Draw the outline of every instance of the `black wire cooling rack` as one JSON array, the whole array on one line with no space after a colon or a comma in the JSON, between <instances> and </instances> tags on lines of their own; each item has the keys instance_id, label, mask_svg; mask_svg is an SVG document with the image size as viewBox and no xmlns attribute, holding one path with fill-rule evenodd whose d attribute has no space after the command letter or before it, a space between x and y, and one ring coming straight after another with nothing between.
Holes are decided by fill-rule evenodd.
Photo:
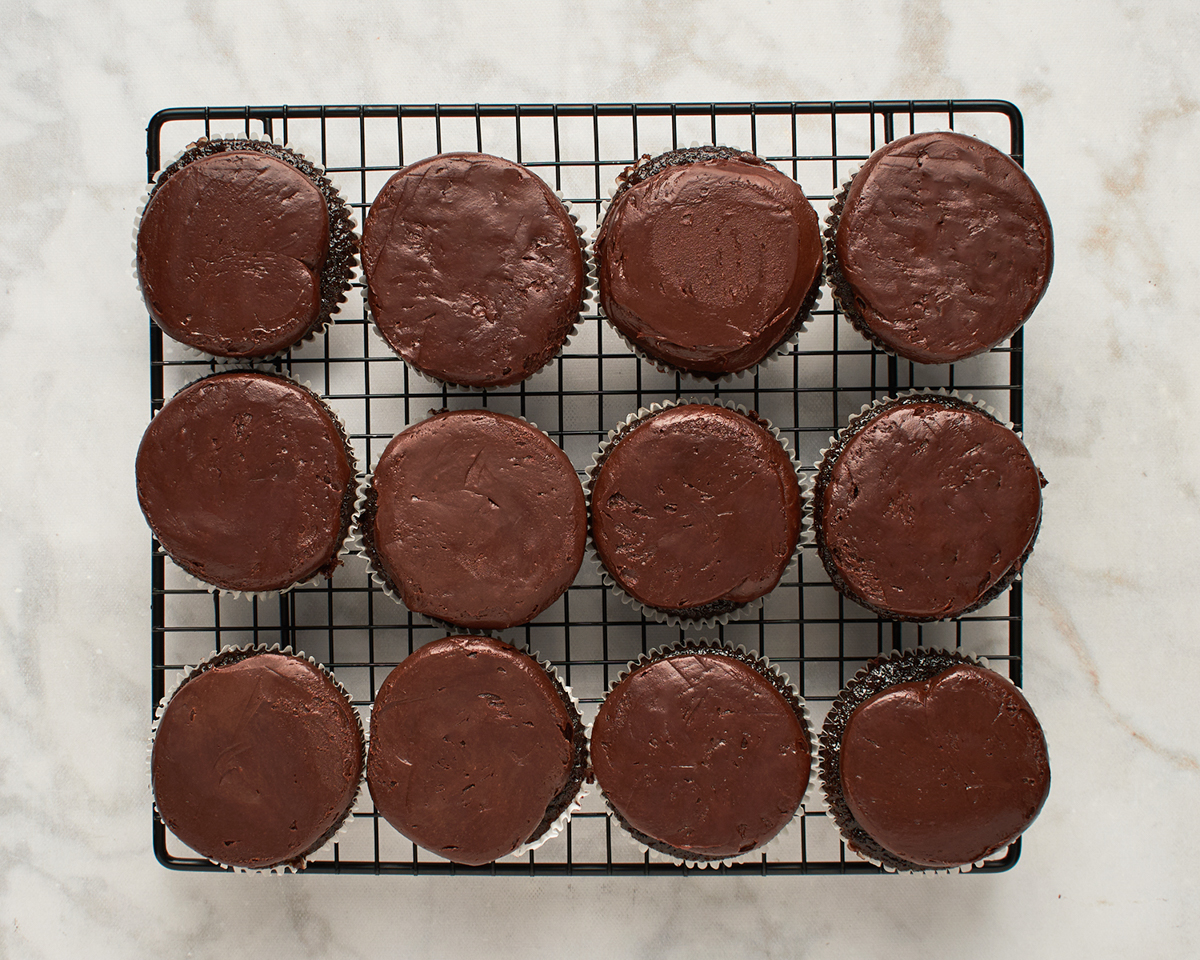
<instances>
[{"instance_id":1,"label":"black wire cooling rack","mask_svg":"<svg viewBox=\"0 0 1200 960\"><path fill-rule=\"evenodd\" d=\"M564 195L589 238L618 173L640 156L697 143L729 144L762 155L798 181L823 218L832 196L876 147L898 136L927 129L955 129L983 138L1023 162L1022 115L1007 101L311 106L201 107L162 110L149 122L147 148L149 178L200 136L261 136L287 143L321 165L354 209L359 226L382 184L403 165L443 151L485 151L525 163ZM590 306L578 332L559 358L521 385L488 391L445 390L412 373L369 327L357 285L328 331L277 360L278 369L316 389L344 420L361 469L371 466L393 435L434 408L486 407L532 420L562 446L581 475L608 431L636 409L669 397L723 398L757 410L775 424L809 470L834 432L865 403L911 387L946 387L973 395L1022 428L1022 334L982 356L948 366L913 365L872 348L834 309L827 290L794 349L751 375L708 386L662 373L633 356ZM702 632L647 621L611 595L587 561L573 588L531 624L501 634L550 661L579 698L589 723L610 682L638 654L686 637L717 638L767 656L786 672L810 705L815 734L840 687L872 656L918 645L952 647L988 657L993 667L1021 684L1021 584L987 607L955 621L918 625L881 620L836 593L813 549L804 548L798 563L754 617ZM186 668L226 645L287 644L327 664L351 692L366 725L374 693L392 668L415 648L445 632L415 620L370 580L362 557L349 557L331 580L264 601L225 598L198 588L152 546L152 698L155 705ZM623 875L680 874L683 868L648 858L611 822L595 789L562 834L523 858L475 868L458 866L418 849L375 813L366 790L345 830L309 862L309 873ZM698 874L874 874L882 871L848 853L819 799L756 859ZM211 364L169 340L150 323L151 412L180 387L212 369ZM152 839L159 862L176 870L217 870L174 839L155 816ZM1009 869L1019 857L1019 841L976 871Z\"/></svg>"}]
</instances>

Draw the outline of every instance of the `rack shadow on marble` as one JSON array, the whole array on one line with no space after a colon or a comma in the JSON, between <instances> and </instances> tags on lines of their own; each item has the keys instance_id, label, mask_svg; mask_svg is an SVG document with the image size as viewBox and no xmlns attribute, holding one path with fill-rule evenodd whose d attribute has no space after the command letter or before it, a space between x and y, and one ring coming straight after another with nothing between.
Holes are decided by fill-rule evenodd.
<instances>
[{"instance_id":1,"label":"rack shadow on marble","mask_svg":"<svg viewBox=\"0 0 1200 960\"><path fill-rule=\"evenodd\" d=\"M821 214L840 186L878 145L912 131L949 128L975 134L1023 160L1023 126L1018 108L1004 101L859 101L803 103L257 106L174 108L156 113L147 128L148 178L200 136L264 136L290 143L323 167L362 221L378 189L399 167L434 153L459 150L491 152L525 163L561 192L589 236L618 173L639 157L698 142L726 143L760 154L797 179ZM412 372L372 331L363 311L361 281L326 332L275 361L278 370L310 384L341 415L364 471L395 433L433 408L483 406L531 419L563 447L581 475L608 430L630 412L666 397L722 398L742 403L772 420L808 471L828 439L863 403L915 386L947 387L986 401L1021 430L1023 377L1021 333L982 357L934 369L898 360L868 345L838 313L826 290L810 324L787 354L746 377L702 387L639 362L598 317L593 303L564 354L528 381L506 389L467 392L434 385ZM836 691L873 655L916 645L950 646L983 655L1018 685L1022 680L1021 584L976 614L945 623L919 625L880 620L836 593L814 551L807 549L756 616L705 632L647 622L609 594L588 562L567 594L531 624L502 634L550 661L579 698L590 721L610 681L639 653L688 636L708 636L743 645L779 664L808 700L816 732ZM221 598L191 583L152 543L151 660L153 706L187 666L229 644L288 644L326 663L352 692L365 724L374 693L390 669L417 646L442 634L386 597L353 556L326 585L304 586L269 601ZM346 830L309 863L307 872L336 873L563 876L680 874L683 868L653 860L633 846L610 820L594 792L563 834L523 859L478 867L457 866L416 848L377 816L365 793ZM819 802L754 860L691 875L877 874L882 871L848 853ZM150 322L151 414L180 387L216 367L172 343ZM164 866L181 870L218 870L179 844L153 816L153 849ZM973 872L998 872L1014 866L1021 841Z\"/></svg>"}]
</instances>

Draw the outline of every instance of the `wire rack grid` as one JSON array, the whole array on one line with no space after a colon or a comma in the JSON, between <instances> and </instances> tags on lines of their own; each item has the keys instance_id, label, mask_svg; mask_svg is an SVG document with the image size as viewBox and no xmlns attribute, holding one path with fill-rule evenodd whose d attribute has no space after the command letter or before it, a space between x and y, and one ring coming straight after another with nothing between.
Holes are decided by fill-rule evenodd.
<instances>
[{"instance_id":1,"label":"wire rack grid","mask_svg":"<svg viewBox=\"0 0 1200 960\"><path fill-rule=\"evenodd\" d=\"M176 108L159 112L148 125L147 155L150 180L186 146L202 136L260 136L287 143L321 165L355 211L360 226L379 188L402 166L441 151L482 151L514 159L533 169L565 197L589 237L621 170L641 156L696 143L729 144L761 155L798 181L823 219L833 195L878 145L910 132L951 128L983 138L1023 161L1022 119L1015 105L1000 101L657 104L277 106ZM530 419L563 447L581 476L608 431L633 411L665 398L718 398L743 404L772 420L809 472L829 439L861 405L912 387L946 387L987 402L1020 430L1022 418L1022 339L1020 333L985 355L944 367L902 362L872 347L839 315L826 291L794 348L750 375L708 385L663 373L636 358L590 305L577 333L558 359L519 386L485 391L446 389L415 374L382 342L365 316L360 282L325 333L276 360L278 369L314 388L341 415L362 470L368 468L395 434L433 409L484 407ZM531 624L501 634L552 663L580 700L589 723L611 681L640 653L690 636L720 639L766 656L786 672L808 703L816 732L837 691L874 655L921 645L966 649L1021 684L1021 584L985 608L960 620L920 625L881 620L836 593L813 549L804 548L798 562L754 617L702 632L648 621L612 596L587 561L572 589ZM445 632L414 617L372 582L361 557L350 557L327 584L299 587L271 601L221 598L192 582L152 544L152 700L155 706L186 668L226 645L287 644L325 663L351 692L366 725L374 694L390 670L414 649ZM346 829L309 862L309 872L397 874L638 875L679 874L684 868L650 858L625 837L594 790L562 834L526 857L476 868L454 865L414 846L375 813L366 790ZM818 800L754 860L694 874L876 874L880 869L849 854ZM151 413L186 383L215 369L210 361L171 342L150 322ZM153 846L160 863L176 870L216 870L178 842L153 818ZM973 872L1005 871L1019 859L1019 841Z\"/></svg>"}]
</instances>

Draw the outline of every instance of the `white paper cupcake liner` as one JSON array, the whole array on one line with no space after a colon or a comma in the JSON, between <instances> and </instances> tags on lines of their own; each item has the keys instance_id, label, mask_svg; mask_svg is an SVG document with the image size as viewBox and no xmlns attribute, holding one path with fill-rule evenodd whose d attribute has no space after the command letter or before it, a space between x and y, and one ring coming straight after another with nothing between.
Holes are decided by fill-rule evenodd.
<instances>
[{"instance_id":1,"label":"white paper cupcake liner","mask_svg":"<svg viewBox=\"0 0 1200 960\"><path fill-rule=\"evenodd\" d=\"M606 568L595 545L591 527L592 497L594 480L613 443L636 425L654 415L679 405L696 404L719 407L750 417L752 413L746 406L719 398L701 399L682 398L677 400L668 399L640 408L608 432L606 439L592 456L592 464L586 468L584 488L589 518L587 548L587 558L593 563L602 582L620 602L639 612L645 618L673 626L696 626L709 629L756 615L771 592L726 612L707 617L684 616L647 605L628 594ZM804 493L804 479L795 453L777 428L768 420L755 413L752 419L773 436L789 459L796 474L803 499ZM801 499L801 534L776 585L796 573L803 540L803 517L804 503Z\"/></svg>"},{"instance_id":2,"label":"white paper cupcake liner","mask_svg":"<svg viewBox=\"0 0 1200 960\"><path fill-rule=\"evenodd\" d=\"M297 161L293 166L312 181L326 198L330 222L330 251L338 244L348 243L353 250L347 257L344 276L331 275L327 294L324 268L319 279L322 304L319 321L292 345L271 354L249 357L235 357L213 354L177 340L164 330L163 337L181 351L184 358L219 363L269 362L323 335L334 321L355 281L358 267L358 236L353 211L323 167L296 146L295 141L284 143L258 133L247 134L243 132L223 135L214 132L211 136L199 138L177 152L159 171L153 182L139 188L131 243L133 252L131 267L134 281L139 293L143 293L137 259L137 241L145 211L158 186L165 181L168 170L174 171L188 154L209 143L237 140L263 143L291 154Z\"/></svg>"},{"instance_id":3,"label":"white paper cupcake liner","mask_svg":"<svg viewBox=\"0 0 1200 960\"><path fill-rule=\"evenodd\" d=\"M154 741L163 715L170 701L187 682L206 670L217 660L235 654L255 655L267 653L279 654L303 660L313 666L334 685L349 706L357 727L361 749L360 775L346 813L325 839L307 853L287 862L269 867L253 868L228 864L201 854L197 854L222 869L235 873L272 874L298 873L304 869L311 858L318 852L345 835L353 818L353 812L360 800L365 782L367 737L359 713L350 694L326 666L303 652L276 643L270 646L250 644L240 646L226 645L215 653L185 670L183 674L163 696L156 707L146 750L146 767L147 781L150 786L155 816L165 824L154 797L152 763Z\"/></svg>"},{"instance_id":4,"label":"white paper cupcake liner","mask_svg":"<svg viewBox=\"0 0 1200 960\"><path fill-rule=\"evenodd\" d=\"M830 772L827 759L841 744L835 744L823 725L818 741L819 746L814 758L814 780L820 780L821 798L829 817L835 824L846 847L862 860L870 863L887 873L906 873L926 875L968 873L1004 857L1011 844L1000 848L981 860L959 866L940 868L911 865L903 868L860 850L848 833L851 827L835 809L838 805L830 800L831 794L840 795L840 787L835 794L830 784ZM840 705L846 703L860 683L878 664L916 658L925 655L941 655L963 662L991 669L986 658L961 649L953 650L937 647L920 647L913 649L894 651L890 654L873 658L848 681L833 702L830 713Z\"/></svg>"},{"instance_id":5,"label":"white paper cupcake liner","mask_svg":"<svg viewBox=\"0 0 1200 960\"><path fill-rule=\"evenodd\" d=\"M649 651L629 663L610 684L605 695L609 695L618 684L638 668L680 653L710 652L732 657L750 665L769 680L797 712L800 717L810 749L810 769L807 785L793 816L772 838L744 853L717 859L692 859L672 854L648 845L637 837L597 784L611 819L619 826L620 832L632 846L655 862L666 863L693 869L717 869L732 864L757 862L771 845L789 836L797 823L802 820L815 795L818 776L818 739L814 732L807 703L785 673L766 657L748 651L743 645L733 646L725 642L700 638L678 641ZM590 742L593 731L589 725L588 736Z\"/></svg>"},{"instance_id":6,"label":"white paper cupcake liner","mask_svg":"<svg viewBox=\"0 0 1200 960\"><path fill-rule=\"evenodd\" d=\"M352 468L355 472L356 498L354 509L358 509L357 492L361 487L361 476L345 424L341 417L309 383L279 372L267 360L255 361L236 361L220 358L211 358L215 368L190 380L178 389L172 397L164 401L164 405L184 390L201 381L220 374L243 371L260 373L284 380L302 388L313 397L333 420L344 443ZM319 571L311 577L276 590L266 591L252 591L232 590L205 581L183 567L160 543L156 552L171 562L189 584L198 589L234 599L243 598L247 600L269 600L290 592L298 587L315 586L329 579ZM353 514L335 554L335 568L342 565L353 552L352 538L354 527Z\"/></svg>"},{"instance_id":7,"label":"white paper cupcake liner","mask_svg":"<svg viewBox=\"0 0 1200 960\"><path fill-rule=\"evenodd\" d=\"M807 328L825 285L824 263L813 286L802 303L796 318L786 334L760 361L742 370L719 374L708 374L688 370L651 355L627 337L607 315L599 296L597 240L602 226L618 190L625 183L628 176L642 164L655 158L647 154L624 169L609 188L608 197L602 201L596 225L591 234L590 243L595 271L594 275L595 303L598 316L638 359L653 367L661 373L675 375L693 385L710 387L718 383L729 384L755 375L762 369L784 357L790 356L800 337ZM685 147L674 148L670 152L707 146L694 142ZM751 154L737 146L726 144L722 148Z\"/></svg>"},{"instance_id":8,"label":"white paper cupcake liner","mask_svg":"<svg viewBox=\"0 0 1200 960\"><path fill-rule=\"evenodd\" d=\"M967 394L945 388L922 387L903 391L894 396L885 396L864 404L847 421L820 451L811 471L802 477L802 526L801 541L803 546L817 549L816 520L817 503L816 492L818 478L832 450L862 422L873 417L881 408L902 400L923 397L947 397L975 407L1021 438L1021 432L1016 430L1012 422L1003 418L992 406ZM1021 567L1008 583L1021 582L1025 563L1033 552L1033 543L1019 560ZM976 606L942 620L952 620L970 613ZM911 621L931 624L939 620ZM854 598L847 596L853 602L858 603Z\"/></svg>"},{"instance_id":9,"label":"white paper cupcake liner","mask_svg":"<svg viewBox=\"0 0 1200 960\"><path fill-rule=\"evenodd\" d=\"M446 630L456 634L476 636L496 636L504 631L523 627L523 623L495 629L486 629L457 624L422 613L408 607L392 583L390 578L379 566L365 542L366 538L362 524L364 515L373 486L374 474L378 466L378 460L368 473L361 476L358 486L348 541L349 551L362 557L366 563L371 580L380 588L383 593L410 613L416 622ZM408 429L444 411L431 409L427 415L407 424L398 431L396 437ZM553 444L553 439L534 422L524 417L508 414L537 430Z\"/></svg>"},{"instance_id":10,"label":"white paper cupcake liner","mask_svg":"<svg viewBox=\"0 0 1200 960\"><path fill-rule=\"evenodd\" d=\"M487 391L500 391L518 388L537 374L551 366L564 352L578 334L587 313L589 304L597 302L597 280L596 267L590 246L585 237L572 203L564 197L562 191L551 188L555 196L566 210L575 232L583 263L583 282L578 310L559 347L543 364L520 381L503 386L477 386L444 380L420 368L405 358L400 356L381 331L370 304L369 296L364 291L363 302L364 315L375 338L401 361L418 378L436 388L459 394L472 394Z\"/></svg>"}]
</instances>

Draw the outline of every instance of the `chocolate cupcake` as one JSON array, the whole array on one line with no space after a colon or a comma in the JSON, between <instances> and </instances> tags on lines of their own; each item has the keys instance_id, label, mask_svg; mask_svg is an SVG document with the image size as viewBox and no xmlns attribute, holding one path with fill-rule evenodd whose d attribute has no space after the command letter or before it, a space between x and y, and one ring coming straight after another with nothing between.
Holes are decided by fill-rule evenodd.
<instances>
[{"instance_id":1,"label":"chocolate cupcake","mask_svg":"<svg viewBox=\"0 0 1200 960\"><path fill-rule=\"evenodd\" d=\"M225 650L192 670L158 710L150 765L156 809L167 828L190 848L220 865L247 869L302 868L306 859L335 834L352 809L360 786L366 748L359 718L345 690L316 662L276 646Z\"/></svg>"},{"instance_id":2,"label":"chocolate cupcake","mask_svg":"<svg viewBox=\"0 0 1200 960\"><path fill-rule=\"evenodd\" d=\"M321 170L299 155L273 143L247 139L200 140L161 173L142 215L137 234L137 271L146 303L155 322L171 338L213 356L238 358L267 357L282 352L323 327L344 299L355 260L356 242L347 206Z\"/></svg>"},{"instance_id":3,"label":"chocolate cupcake","mask_svg":"<svg viewBox=\"0 0 1200 960\"><path fill-rule=\"evenodd\" d=\"M682 644L645 656L617 680L601 706L591 731L592 764L598 785L617 818L639 843L678 860L705 862L725 860L756 850L776 836L800 809L810 780L812 748L805 711L796 693L776 670L745 652L701 641Z\"/></svg>"},{"instance_id":4,"label":"chocolate cupcake","mask_svg":"<svg viewBox=\"0 0 1200 960\"><path fill-rule=\"evenodd\" d=\"M821 735L820 773L827 804L848 847L861 855L894 870L912 871L964 867L987 859L1014 842L1037 817L1049 791L1050 771L1045 740L1039 723L1021 692L1010 681L960 653L920 648L873 661L841 692L828 715Z\"/></svg>"},{"instance_id":5,"label":"chocolate cupcake","mask_svg":"<svg viewBox=\"0 0 1200 960\"><path fill-rule=\"evenodd\" d=\"M382 584L412 611L446 624L480 630L500 630L530 621L552 604L573 582L581 564L586 541L586 505L579 479L565 453L544 434L524 420L485 410L440 412L398 434L384 451L369 482L357 525L365 552Z\"/></svg>"},{"instance_id":6,"label":"chocolate cupcake","mask_svg":"<svg viewBox=\"0 0 1200 960\"><path fill-rule=\"evenodd\" d=\"M367 780L377 811L400 832L425 849L458 863L478 866L532 848L560 832L581 789L587 765L587 741L577 707L561 684L531 657L510 645L490 637L448 637L425 645L401 662L387 677L376 696L371 714Z\"/></svg>"},{"instance_id":7,"label":"chocolate cupcake","mask_svg":"<svg viewBox=\"0 0 1200 960\"><path fill-rule=\"evenodd\" d=\"M362 258L372 319L391 348L418 371L450 384L481 388L512 385L534 374L557 354L578 321L585 292L585 269L578 231L564 204L538 176L517 163L484 154L459 153L434 156L406 167L390 178L373 203L364 225Z\"/></svg>"},{"instance_id":8,"label":"chocolate cupcake","mask_svg":"<svg viewBox=\"0 0 1200 960\"><path fill-rule=\"evenodd\" d=\"M819 292L822 263L820 225L816 214L797 183L755 155L728 148L707 146L673 151L626 169L601 225L595 243L601 306L614 327L636 349L667 368L712 380L752 368L786 343L806 321Z\"/></svg>"},{"instance_id":9,"label":"chocolate cupcake","mask_svg":"<svg viewBox=\"0 0 1200 960\"><path fill-rule=\"evenodd\" d=\"M836 200L826 233L829 278L838 305L861 333L884 349L918 363L948 363L979 354L1013 335L1030 316L1046 289L1053 263L1052 233L1047 211L1031 181L1011 158L983 141L953 132L930 132L900 138L875 151Z\"/></svg>"},{"instance_id":10,"label":"chocolate cupcake","mask_svg":"<svg viewBox=\"0 0 1200 960\"><path fill-rule=\"evenodd\" d=\"M597 455L589 477L590 531L597 557L613 585L661 620L712 621L748 611L750 605L774 589L795 554L801 530L801 495L794 462L768 424L752 412L707 403L657 404L626 420Z\"/></svg>"},{"instance_id":11,"label":"chocolate cupcake","mask_svg":"<svg viewBox=\"0 0 1200 960\"><path fill-rule=\"evenodd\" d=\"M356 494L354 458L338 420L313 393L289 379L242 369L196 380L174 396L150 422L139 447L136 465L138 501L152 530L165 552L184 570L210 586L232 592L268 592L282 590L321 574L328 577L341 562L339 554L348 534Z\"/></svg>"},{"instance_id":12,"label":"chocolate cupcake","mask_svg":"<svg viewBox=\"0 0 1200 960\"><path fill-rule=\"evenodd\" d=\"M1020 573L1033 545L1041 520L1041 489L1046 483L1017 434L979 406L951 394L914 393L872 404L850 420L818 464L809 506L816 547L832 582L845 596L884 617L897 620L930 621L960 616L983 606L1003 593Z\"/></svg>"}]
</instances>

